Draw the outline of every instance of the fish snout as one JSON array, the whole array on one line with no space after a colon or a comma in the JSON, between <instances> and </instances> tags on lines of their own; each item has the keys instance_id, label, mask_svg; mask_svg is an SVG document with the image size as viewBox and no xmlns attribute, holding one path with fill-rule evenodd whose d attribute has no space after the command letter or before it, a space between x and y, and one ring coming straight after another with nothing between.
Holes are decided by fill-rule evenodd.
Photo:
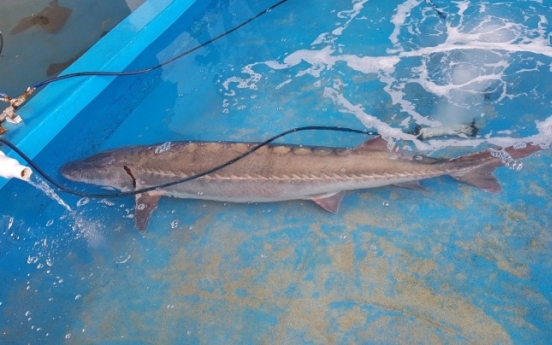
<instances>
[{"instance_id":1,"label":"fish snout","mask_svg":"<svg viewBox=\"0 0 552 345\"><path fill-rule=\"evenodd\" d=\"M77 181L81 179L84 172L84 170L82 166L81 165L74 162L71 162L64 165L60 168L60 174L67 179L74 181Z\"/></svg>"}]
</instances>

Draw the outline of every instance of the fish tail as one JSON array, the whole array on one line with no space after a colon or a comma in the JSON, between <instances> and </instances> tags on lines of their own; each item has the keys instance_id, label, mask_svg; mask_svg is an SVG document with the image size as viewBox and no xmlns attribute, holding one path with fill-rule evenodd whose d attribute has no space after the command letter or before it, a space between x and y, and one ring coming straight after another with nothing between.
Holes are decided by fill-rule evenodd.
<instances>
[{"instance_id":1,"label":"fish tail","mask_svg":"<svg viewBox=\"0 0 552 345\"><path fill-rule=\"evenodd\" d=\"M539 145L527 144L522 147L516 147L512 146L501 149L492 149L452 159L450 161L458 164L473 165L475 168L459 173L450 174L457 180L491 193L499 193L501 190L500 184L493 174L494 170L498 167L503 165L522 166L514 160L523 158L542 149Z\"/></svg>"},{"instance_id":2,"label":"fish tail","mask_svg":"<svg viewBox=\"0 0 552 345\"><path fill-rule=\"evenodd\" d=\"M513 159L520 159L528 156L536 152L541 150L541 148L539 145L527 144L525 146L521 148L517 148L513 146L508 147L504 149Z\"/></svg>"}]
</instances>

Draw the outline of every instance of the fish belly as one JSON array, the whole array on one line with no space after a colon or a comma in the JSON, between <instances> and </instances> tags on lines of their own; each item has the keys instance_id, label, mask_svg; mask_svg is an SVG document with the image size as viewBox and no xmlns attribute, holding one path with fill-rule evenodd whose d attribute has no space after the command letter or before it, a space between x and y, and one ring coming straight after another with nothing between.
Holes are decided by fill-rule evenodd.
<instances>
[{"instance_id":1,"label":"fish belly","mask_svg":"<svg viewBox=\"0 0 552 345\"><path fill-rule=\"evenodd\" d=\"M200 180L186 182L179 185L170 187L165 190L166 195L181 198L211 200L227 202L268 202L307 199L317 196L359 189L367 189L419 180L422 178L408 177L398 177L394 178L380 179L373 178L355 179L307 181L295 180L256 180L238 179L231 181Z\"/></svg>"}]
</instances>

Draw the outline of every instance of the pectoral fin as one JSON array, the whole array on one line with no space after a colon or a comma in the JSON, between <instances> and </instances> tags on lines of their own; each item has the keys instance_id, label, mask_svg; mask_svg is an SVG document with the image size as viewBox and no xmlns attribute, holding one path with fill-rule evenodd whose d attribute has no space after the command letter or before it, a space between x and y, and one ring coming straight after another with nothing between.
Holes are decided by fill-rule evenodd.
<instances>
[{"instance_id":1,"label":"pectoral fin","mask_svg":"<svg viewBox=\"0 0 552 345\"><path fill-rule=\"evenodd\" d=\"M21 20L10 32L10 34L15 35L28 29L36 25L36 23L33 16L29 16Z\"/></svg>"},{"instance_id":2,"label":"pectoral fin","mask_svg":"<svg viewBox=\"0 0 552 345\"><path fill-rule=\"evenodd\" d=\"M321 207L330 212L334 213L334 214L338 212L339 206L344 194L342 191L337 193L318 196L311 199L313 201Z\"/></svg>"},{"instance_id":3,"label":"pectoral fin","mask_svg":"<svg viewBox=\"0 0 552 345\"><path fill-rule=\"evenodd\" d=\"M140 232L144 232L146 228L152 213L156 208L161 195L157 193L145 193L136 195L135 218L135 226Z\"/></svg>"}]
</instances>

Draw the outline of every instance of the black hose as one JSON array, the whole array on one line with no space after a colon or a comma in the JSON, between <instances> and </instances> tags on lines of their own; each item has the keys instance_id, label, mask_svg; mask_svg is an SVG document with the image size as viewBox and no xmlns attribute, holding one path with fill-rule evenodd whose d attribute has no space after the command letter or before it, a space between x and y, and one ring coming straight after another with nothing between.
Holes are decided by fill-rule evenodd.
<instances>
[{"instance_id":1,"label":"black hose","mask_svg":"<svg viewBox=\"0 0 552 345\"><path fill-rule=\"evenodd\" d=\"M319 130L323 130L341 132L358 133L368 135L378 135L378 132L331 126L306 126L288 130L272 137L257 145L246 152L218 166L198 174L163 184L137 190L127 192L107 193L98 194L81 192L70 189L57 182L45 172L27 156L12 143L0 136L0 143L3 143L17 153L22 159L26 161L31 168L38 173L43 176L43 178L63 192L81 197L98 198L114 198L130 196L155 190L190 181L215 172L228 166L246 157L259 149L280 138L293 133L304 131Z\"/></svg>"},{"instance_id":2,"label":"black hose","mask_svg":"<svg viewBox=\"0 0 552 345\"><path fill-rule=\"evenodd\" d=\"M2 52L4 43L3 36L0 30L0 57L2 56Z\"/></svg>"},{"instance_id":3,"label":"black hose","mask_svg":"<svg viewBox=\"0 0 552 345\"><path fill-rule=\"evenodd\" d=\"M438 16L439 16L441 20L446 21L446 16L445 12L444 12L431 0L426 0L426 4L427 3L436 11Z\"/></svg>"}]
</instances>

